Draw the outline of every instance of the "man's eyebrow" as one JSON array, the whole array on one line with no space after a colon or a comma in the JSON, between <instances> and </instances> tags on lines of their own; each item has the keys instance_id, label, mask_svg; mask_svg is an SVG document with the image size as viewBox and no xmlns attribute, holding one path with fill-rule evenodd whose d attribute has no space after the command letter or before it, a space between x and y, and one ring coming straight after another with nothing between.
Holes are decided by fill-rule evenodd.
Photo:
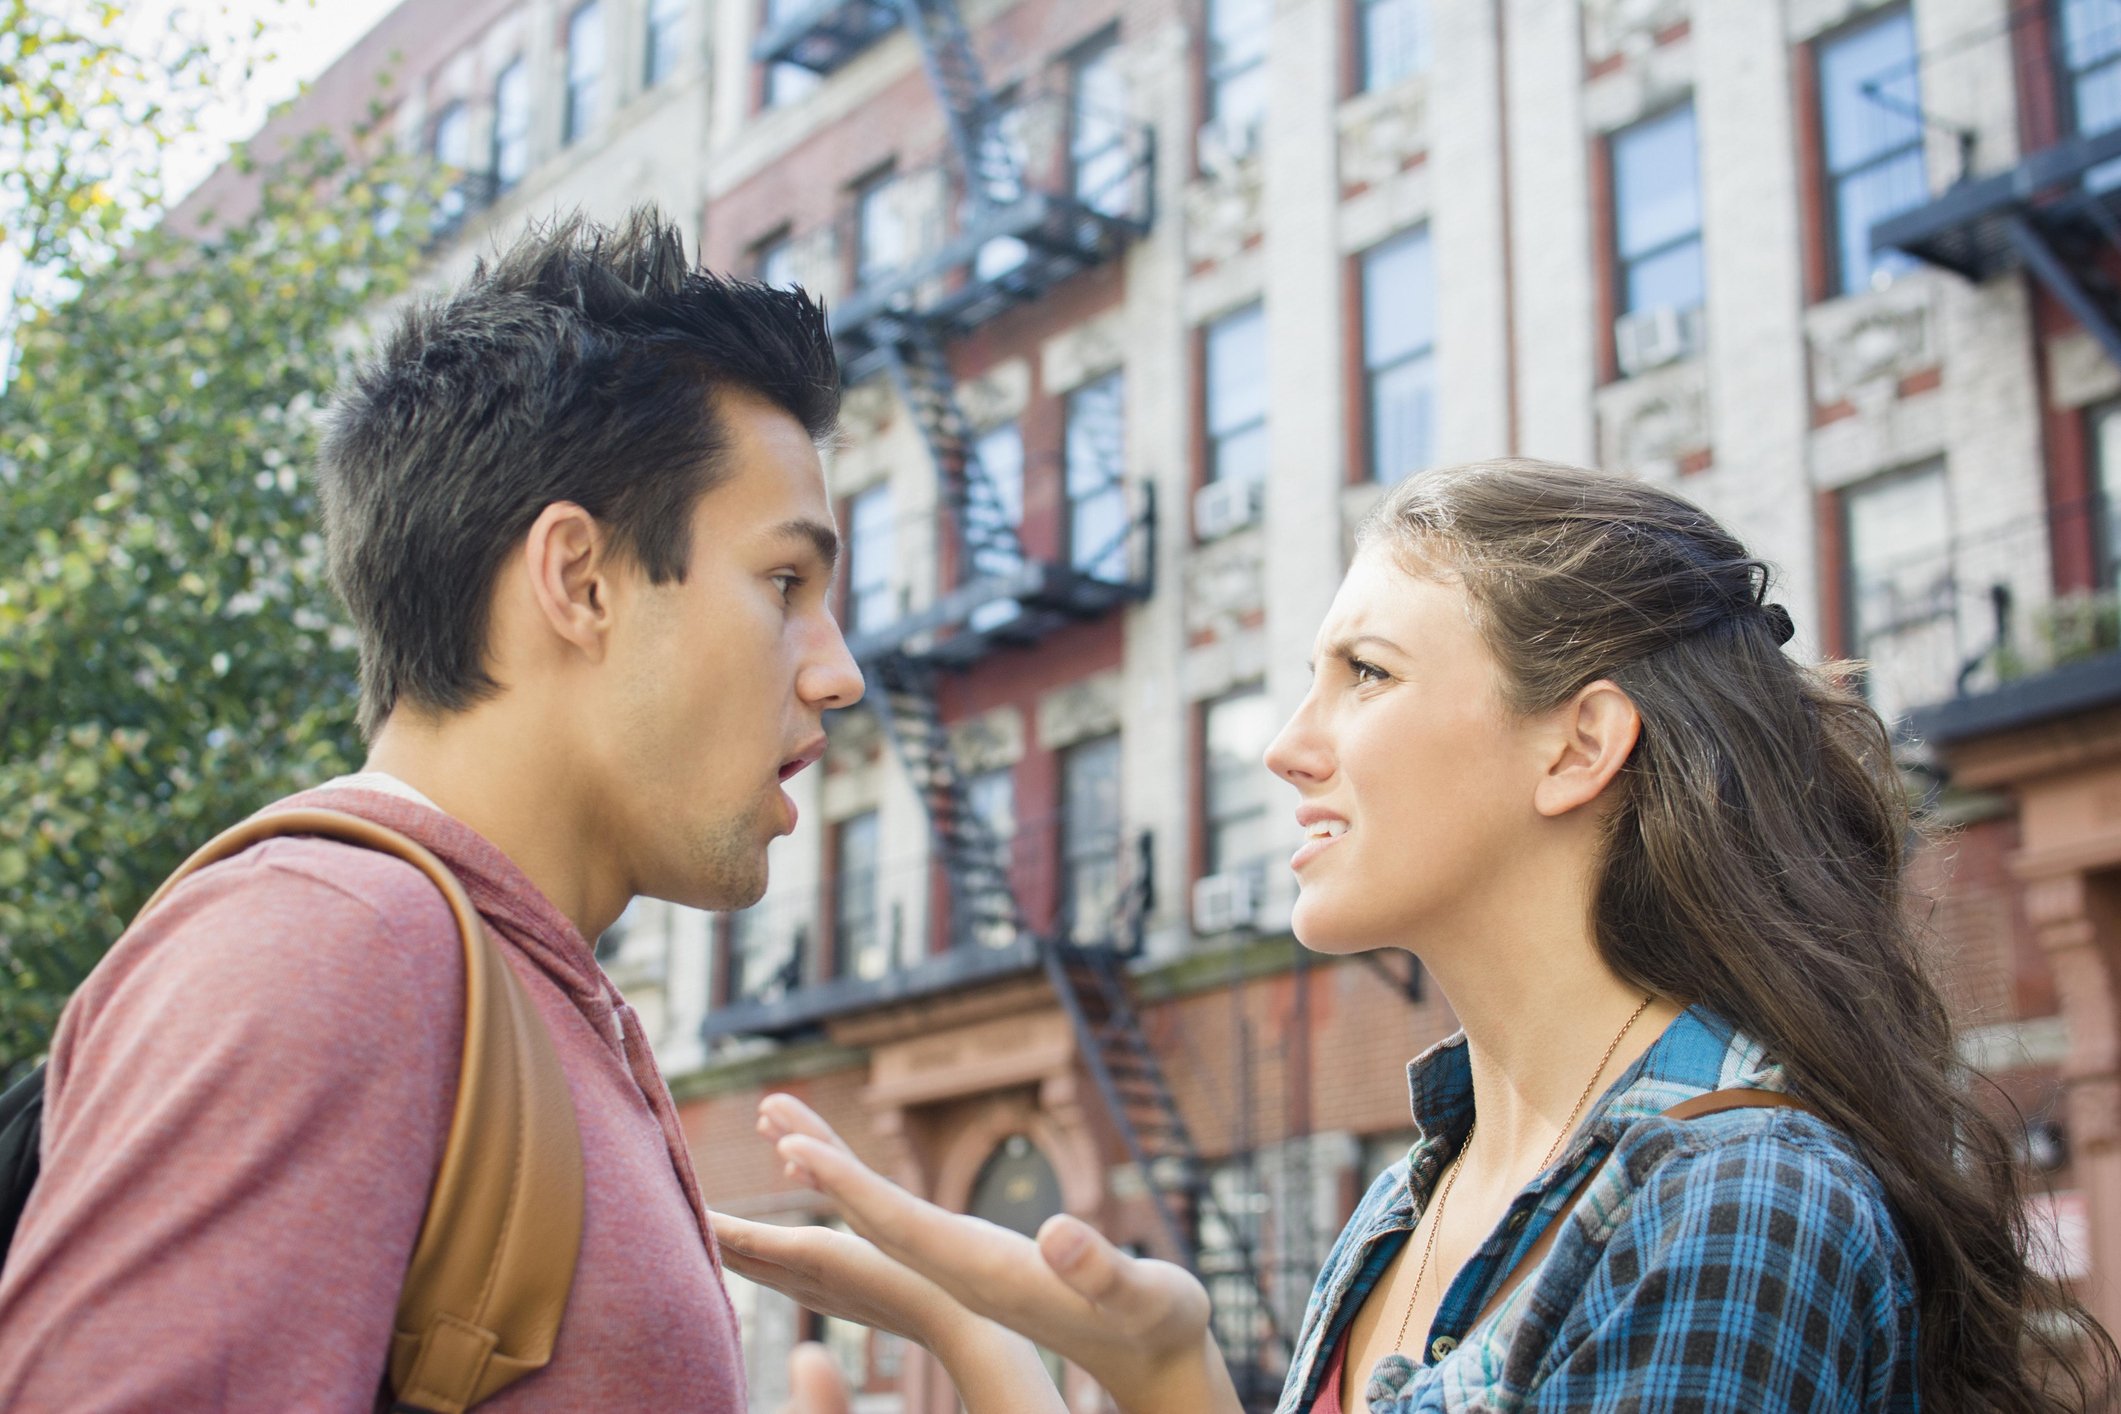
<instances>
[{"instance_id":1,"label":"man's eyebrow","mask_svg":"<svg viewBox=\"0 0 2121 1414\"><path fill-rule=\"evenodd\" d=\"M835 530L828 524L806 517L797 517L775 526L771 533L775 538L807 540L829 571L835 567L841 552L841 542Z\"/></svg>"}]
</instances>

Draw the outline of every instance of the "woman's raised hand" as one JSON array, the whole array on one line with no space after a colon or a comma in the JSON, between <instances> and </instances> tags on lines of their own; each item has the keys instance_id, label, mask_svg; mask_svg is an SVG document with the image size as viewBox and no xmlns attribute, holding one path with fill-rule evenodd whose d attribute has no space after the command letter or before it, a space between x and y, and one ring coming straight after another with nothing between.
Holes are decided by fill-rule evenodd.
<instances>
[{"instance_id":1,"label":"woman's raised hand","mask_svg":"<svg viewBox=\"0 0 2121 1414\"><path fill-rule=\"evenodd\" d=\"M1240 1405L1209 1328L1209 1299L1197 1279L1175 1264L1126 1255L1082 1221L1066 1215L1050 1218L1033 1241L989 1223L940 1209L905 1192L863 1165L820 1117L789 1095L771 1095L760 1102L760 1127L795 1176L834 1200L849 1225L880 1253L969 1310L990 1318L1057 1352L1093 1375L1127 1414L1236 1414Z\"/></svg>"}]
</instances>

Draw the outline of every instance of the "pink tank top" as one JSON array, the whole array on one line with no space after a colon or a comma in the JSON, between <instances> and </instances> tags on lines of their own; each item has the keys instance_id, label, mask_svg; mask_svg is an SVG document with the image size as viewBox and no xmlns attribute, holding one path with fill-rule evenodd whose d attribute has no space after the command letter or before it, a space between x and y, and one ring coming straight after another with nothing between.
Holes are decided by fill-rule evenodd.
<instances>
[{"instance_id":1,"label":"pink tank top","mask_svg":"<svg viewBox=\"0 0 2121 1414\"><path fill-rule=\"evenodd\" d=\"M1341 1414L1342 1404L1341 1390L1349 1343L1345 1332L1330 1360L1321 1386L1306 1414Z\"/></svg>"}]
</instances>

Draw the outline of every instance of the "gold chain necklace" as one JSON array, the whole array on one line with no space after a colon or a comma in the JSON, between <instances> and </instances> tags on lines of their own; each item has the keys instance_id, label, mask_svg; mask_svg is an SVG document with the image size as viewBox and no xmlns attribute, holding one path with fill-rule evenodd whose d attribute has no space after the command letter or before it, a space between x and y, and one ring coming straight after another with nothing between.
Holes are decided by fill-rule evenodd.
<instances>
[{"instance_id":1,"label":"gold chain necklace","mask_svg":"<svg viewBox=\"0 0 2121 1414\"><path fill-rule=\"evenodd\" d=\"M1394 1350L1404 1350L1406 1334L1429 1268L1438 1232L1443 1224L1446 1206L1477 1129L1477 1114L1437 1197L1434 1217L1419 1260L1408 1305L1394 1343ZM1598 1080L1635 1024L1652 1003L1653 997L1646 996L1614 1037L1583 1089L1563 1126L1535 1171L1543 1172L1557 1155L1564 1141L1572 1131ZM1410 1170L1409 1187L1411 1195L1412 1175Z\"/></svg>"}]
</instances>

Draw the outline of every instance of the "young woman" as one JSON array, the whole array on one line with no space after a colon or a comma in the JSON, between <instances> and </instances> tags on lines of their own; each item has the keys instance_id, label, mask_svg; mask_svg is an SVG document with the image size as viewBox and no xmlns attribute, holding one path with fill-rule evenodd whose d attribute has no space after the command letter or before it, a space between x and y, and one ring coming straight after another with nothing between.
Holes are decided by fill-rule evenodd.
<instances>
[{"instance_id":1,"label":"young woman","mask_svg":"<svg viewBox=\"0 0 2121 1414\"><path fill-rule=\"evenodd\" d=\"M1660 488L1570 468L1513 460L1427 473L1392 492L1372 516L1318 641L1313 687L1266 759L1300 794L1296 936L1322 953L1405 946L1420 958L1465 1028L1409 1068L1419 1141L1373 1185L1331 1253L1304 1316L1282 1414L1490 1409L2062 1410L2091 1407L2113 1376L2114 1345L2079 1306L2028 1267L2023 1195L2009 1140L1970 1094L1901 880L1910 824L1885 729L1855 693L1785 654L1791 617L1766 597L1766 568L1700 509ZM939 1350L974 1410L1047 1408L1006 1325L1085 1365L1130 1412L1235 1409L1196 1284L1171 1266L1127 1258L1074 1219L1055 1219L1036 1245L919 1203L865 1170L814 1116L784 1095L764 1102L761 1125L795 1173L835 1198L864 1238L725 1224L733 1267L829 1309L854 1306Z\"/></svg>"}]
</instances>

